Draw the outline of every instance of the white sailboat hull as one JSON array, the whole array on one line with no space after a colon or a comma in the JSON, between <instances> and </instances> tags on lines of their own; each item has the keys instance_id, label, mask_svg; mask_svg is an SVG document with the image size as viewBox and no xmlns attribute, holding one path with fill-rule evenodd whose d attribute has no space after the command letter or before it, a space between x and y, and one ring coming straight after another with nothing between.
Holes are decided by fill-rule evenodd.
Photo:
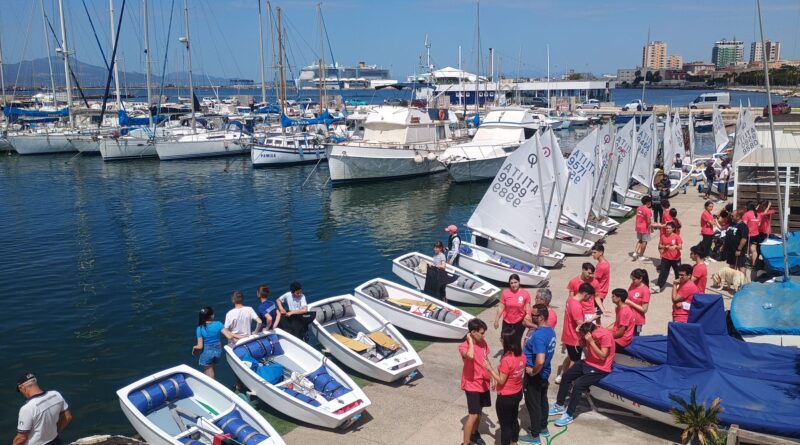
<instances>
[{"instance_id":1,"label":"white sailboat hull","mask_svg":"<svg viewBox=\"0 0 800 445\"><path fill-rule=\"evenodd\" d=\"M523 251L514 247L497 241L493 239L484 237L473 232L470 242L477 245L477 235L487 240L486 247L497 252L510 255L529 263L536 264L549 269L561 267L565 259L565 255L560 250L554 249L545 253L541 251L536 255Z\"/></svg>"},{"instance_id":2,"label":"white sailboat hull","mask_svg":"<svg viewBox=\"0 0 800 445\"><path fill-rule=\"evenodd\" d=\"M446 297L448 301L476 305L487 305L496 299L500 289L484 280L458 267L447 265L446 271L459 278L446 286ZM424 261L432 265L433 259L417 252L413 252L394 259L392 271L400 278L418 289L424 289L426 276L415 267L411 267L415 260Z\"/></svg>"},{"instance_id":3,"label":"white sailboat hull","mask_svg":"<svg viewBox=\"0 0 800 445\"><path fill-rule=\"evenodd\" d=\"M325 149L321 148L317 150L312 149L308 149L301 151L297 148L283 147L274 147L259 145L252 145L250 153L253 167L278 167L283 166L316 163L321 159L325 159Z\"/></svg>"},{"instance_id":4,"label":"white sailboat hull","mask_svg":"<svg viewBox=\"0 0 800 445\"><path fill-rule=\"evenodd\" d=\"M626 205L622 205L613 201L609 210L609 216L622 218L628 216L632 212L634 208ZM641 201L639 204L641 205Z\"/></svg>"},{"instance_id":5,"label":"white sailboat hull","mask_svg":"<svg viewBox=\"0 0 800 445\"><path fill-rule=\"evenodd\" d=\"M505 161L505 157L495 157L497 158L453 161L447 163L446 167L451 178L458 183L469 182L493 179Z\"/></svg>"},{"instance_id":6,"label":"white sailboat hull","mask_svg":"<svg viewBox=\"0 0 800 445\"><path fill-rule=\"evenodd\" d=\"M71 138L70 141L77 151L83 154L100 154L100 146L102 145L103 139L95 137L89 136L78 136L80 137Z\"/></svg>"},{"instance_id":7,"label":"white sailboat hull","mask_svg":"<svg viewBox=\"0 0 800 445\"><path fill-rule=\"evenodd\" d=\"M116 139L108 138L104 138L100 147L100 153L104 161L125 160L130 159L153 158L158 157L155 144L150 139L136 138L120 138Z\"/></svg>"},{"instance_id":8,"label":"white sailboat hull","mask_svg":"<svg viewBox=\"0 0 800 445\"><path fill-rule=\"evenodd\" d=\"M468 243L462 243L462 250L459 256L459 266L475 274L500 283L506 283L512 273L520 276L520 285L534 287L543 286L549 281L549 270L542 268L509 255ZM516 268L512 265L522 266ZM468 251L464 249L464 247L468 247Z\"/></svg>"},{"instance_id":9,"label":"white sailboat hull","mask_svg":"<svg viewBox=\"0 0 800 445\"><path fill-rule=\"evenodd\" d=\"M0 137L0 151L13 151L14 149L13 147L8 140L4 137Z\"/></svg>"},{"instance_id":10,"label":"white sailboat hull","mask_svg":"<svg viewBox=\"0 0 800 445\"><path fill-rule=\"evenodd\" d=\"M641 199L646 194L633 190L629 189L624 196L620 194L617 194L618 198L618 202L616 203L635 208L642 204Z\"/></svg>"},{"instance_id":11,"label":"white sailboat hull","mask_svg":"<svg viewBox=\"0 0 800 445\"><path fill-rule=\"evenodd\" d=\"M617 230L619 226L619 222L609 217L605 217L604 219L598 220L589 221L588 226L591 227L595 227L604 230L609 234Z\"/></svg>"},{"instance_id":12,"label":"white sailboat hull","mask_svg":"<svg viewBox=\"0 0 800 445\"><path fill-rule=\"evenodd\" d=\"M76 152L76 148L72 144L67 136L63 134L52 134L48 135L22 135L8 136L8 140L17 152L21 155L51 154L58 153L67 153Z\"/></svg>"},{"instance_id":13,"label":"white sailboat hull","mask_svg":"<svg viewBox=\"0 0 800 445\"><path fill-rule=\"evenodd\" d=\"M331 181L335 184L339 183L389 179L397 179L407 177L422 176L442 172L446 169L437 159L438 151L419 149L385 148L350 145L331 145L327 154Z\"/></svg>"},{"instance_id":14,"label":"white sailboat hull","mask_svg":"<svg viewBox=\"0 0 800 445\"><path fill-rule=\"evenodd\" d=\"M232 156L246 153L248 150L247 146L237 139L227 139L213 140L181 141L156 141L155 146L159 159L164 160L175 160L211 157Z\"/></svg>"},{"instance_id":15,"label":"white sailboat hull","mask_svg":"<svg viewBox=\"0 0 800 445\"><path fill-rule=\"evenodd\" d=\"M596 400L610 404L633 412L644 417L651 419L666 425L680 428L681 426L675 424L670 413L657 410L626 399L619 395L596 386L592 386L590 392L590 396Z\"/></svg>"},{"instance_id":16,"label":"white sailboat hull","mask_svg":"<svg viewBox=\"0 0 800 445\"><path fill-rule=\"evenodd\" d=\"M567 255L571 255L584 256L589 254L594 243L592 241L585 239L581 240L578 236L574 238L568 234L560 230L555 239L545 237L541 244L546 246L551 245L552 249L563 253Z\"/></svg>"},{"instance_id":17,"label":"white sailboat hull","mask_svg":"<svg viewBox=\"0 0 800 445\"><path fill-rule=\"evenodd\" d=\"M590 241L595 242L605 239L608 233L604 230L587 224L586 229L578 228L563 222L558 227L559 231L563 231L571 236L585 239Z\"/></svg>"}]
</instances>

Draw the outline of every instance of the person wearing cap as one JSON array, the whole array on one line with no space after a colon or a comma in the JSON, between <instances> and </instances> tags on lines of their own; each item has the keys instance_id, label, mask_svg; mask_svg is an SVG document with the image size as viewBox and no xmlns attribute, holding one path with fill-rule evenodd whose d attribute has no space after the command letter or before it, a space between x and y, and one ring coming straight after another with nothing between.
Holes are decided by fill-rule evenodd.
<instances>
[{"instance_id":1,"label":"person wearing cap","mask_svg":"<svg viewBox=\"0 0 800 445\"><path fill-rule=\"evenodd\" d=\"M449 235L448 242L447 263L454 266L458 266L458 262L459 250L461 241L458 234L458 230L457 226L452 224L445 228L445 230Z\"/></svg>"},{"instance_id":2,"label":"person wearing cap","mask_svg":"<svg viewBox=\"0 0 800 445\"><path fill-rule=\"evenodd\" d=\"M58 391L44 391L39 387L36 376L30 372L22 372L17 381L17 390L26 398L26 402L20 409L18 419L17 433L13 440L13 445L58 445L62 443L59 435L73 419L67 403Z\"/></svg>"}]
</instances>

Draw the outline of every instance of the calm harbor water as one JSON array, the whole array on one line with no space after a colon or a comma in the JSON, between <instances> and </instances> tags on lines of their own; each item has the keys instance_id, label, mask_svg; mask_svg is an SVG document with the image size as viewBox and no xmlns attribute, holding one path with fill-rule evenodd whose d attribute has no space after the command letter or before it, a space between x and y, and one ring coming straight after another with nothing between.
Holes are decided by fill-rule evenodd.
<instances>
[{"instance_id":1,"label":"calm harbor water","mask_svg":"<svg viewBox=\"0 0 800 445\"><path fill-rule=\"evenodd\" d=\"M327 166L253 171L248 158L161 162L156 160L104 163L101 158L64 155L25 157L4 154L0 160L0 293L6 320L0 329L0 361L5 364L0 393L0 432L10 442L22 397L14 392L15 377L22 369L36 371L44 388L61 390L76 417L64 437L69 440L97 433L133 434L133 430L120 411L115 390L152 372L184 362L196 366L196 359L190 355L197 312L202 305L212 305L221 319L230 306L229 295L236 288L245 292L247 304L254 304L256 285L268 283L276 295L285 292L291 280L300 280L310 300L351 292L357 284L379 275L393 280L391 259L410 250L430 251L433 240L446 238L442 228L451 223L463 226L489 184L454 184L444 175L418 179L331 188L327 184ZM562 146L569 150L588 130L561 132ZM229 384L234 380L226 364L219 366L219 379ZM708 135L698 135L703 151L712 146Z\"/></svg>"}]
</instances>

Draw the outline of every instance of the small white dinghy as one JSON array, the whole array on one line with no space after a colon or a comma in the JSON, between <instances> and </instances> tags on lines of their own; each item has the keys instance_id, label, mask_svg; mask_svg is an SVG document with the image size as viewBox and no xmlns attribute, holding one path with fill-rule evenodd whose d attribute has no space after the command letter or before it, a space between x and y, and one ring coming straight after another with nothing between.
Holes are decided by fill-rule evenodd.
<instances>
[{"instance_id":1,"label":"small white dinghy","mask_svg":"<svg viewBox=\"0 0 800 445\"><path fill-rule=\"evenodd\" d=\"M437 338L454 339L462 339L467 333L467 323L475 317L451 305L417 291L381 278L375 278L355 288L355 296L372 308L396 326L411 332Z\"/></svg>"},{"instance_id":2,"label":"small white dinghy","mask_svg":"<svg viewBox=\"0 0 800 445\"><path fill-rule=\"evenodd\" d=\"M418 370L422 365L422 361L415 350L395 327L378 313L351 295L342 295L315 302L309 305L309 311L315 311L316 317L312 326L320 343L341 363L362 374L387 383L402 379L409 381L418 374Z\"/></svg>"},{"instance_id":3,"label":"small white dinghy","mask_svg":"<svg viewBox=\"0 0 800 445\"><path fill-rule=\"evenodd\" d=\"M567 234L573 237L582 238L594 242L603 240L608 236L608 232L602 229L593 226L587 223L586 228L581 228L574 225L568 221L562 221L558 227L558 230Z\"/></svg>"},{"instance_id":4,"label":"small white dinghy","mask_svg":"<svg viewBox=\"0 0 800 445\"><path fill-rule=\"evenodd\" d=\"M277 445L285 443L267 420L245 401L217 381L186 365L179 365L141 379L117 391L122 411L137 432L148 444L201 445L212 444L215 435L230 434L231 438L244 445Z\"/></svg>"},{"instance_id":5,"label":"small white dinghy","mask_svg":"<svg viewBox=\"0 0 800 445\"><path fill-rule=\"evenodd\" d=\"M477 231L473 230L469 242L501 253L510 255L532 264L536 264L542 267L549 268L558 268L562 266L565 260L565 254L555 249L540 248L539 254L535 255L499 241L495 240L490 237L484 235Z\"/></svg>"},{"instance_id":6,"label":"small white dinghy","mask_svg":"<svg viewBox=\"0 0 800 445\"><path fill-rule=\"evenodd\" d=\"M447 300L465 304L482 305L492 304L501 290L485 280L457 267L448 264L445 269L448 274L452 275L455 280L446 286L446 292ZM418 289L424 289L425 285L427 267L432 267L433 258L415 251L394 259L392 270L397 276Z\"/></svg>"},{"instance_id":7,"label":"small white dinghy","mask_svg":"<svg viewBox=\"0 0 800 445\"><path fill-rule=\"evenodd\" d=\"M517 274L520 278L520 284L524 286L543 286L547 284L550 271L541 267L523 261L515 257L469 243L462 242L460 248L459 264L463 268L488 279L503 283L508 282L510 274Z\"/></svg>"},{"instance_id":8,"label":"small white dinghy","mask_svg":"<svg viewBox=\"0 0 800 445\"><path fill-rule=\"evenodd\" d=\"M235 345L224 346L227 361L238 378L260 399L279 412L303 422L328 428L346 427L358 420L361 414L371 403L361 389L334 363L327 360L324 355L301 340L280 329L271 331L239 340Z\"/></svg>"},{"instance_id":9,"label":"small white dinghy","mask_svg":"<svg viewBox=\"0 0 800 445\"><path fill-rule=\"evenodd\" d=\"M609 209L609 216L614 217L623 218L628 216L635 208L630 206L620 204L616 202L611 202L611 206ZM641 202L638 204L641 205Z\"/></svg>"}]
</instances>

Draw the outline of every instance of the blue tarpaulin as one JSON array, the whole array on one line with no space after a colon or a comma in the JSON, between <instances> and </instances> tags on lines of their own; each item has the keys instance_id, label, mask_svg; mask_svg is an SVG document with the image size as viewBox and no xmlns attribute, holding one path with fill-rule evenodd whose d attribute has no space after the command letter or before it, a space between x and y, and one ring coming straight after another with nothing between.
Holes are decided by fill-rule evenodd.
<instances>
[{"instance_id":1,"label":"blue tarpaulin","mask_svg":"<svg viewBox=\"0 0 800 445\"><path fill-rule=\"evenodd\" d=\"M792 276L789 282L760 283L754 282L746 285L734 295L731 305L731 319L738 332L743 335L800 335L800 279Z\"/></svg>"},{"instance_id":2,"label":"blue tarpaulin","mask_svg":"<svg viewBox=\"0 0 800 445\"><path fill-rule=\"evenodd\" d=\"M771 244L772 243L762 244L760 248L766 267L770 270L778 272L783 272L784 268L783 259L783 248L782 243ZM786 237L789 270L792 275L800 275L800 232L790 232Z\"/></svg>"},{"instance_id":3,"label":"blue tarpaulin","mask_svg":"<svg viewBox=\"0 0 800 445\"><path fill-rule=\"evenodd\" d=\"M783 347L769 344L748 343L729 336L727 332L724 304L721 295L698 294L694 297L689 315L689 323L697 323L703 332L715 365L722 368L750 373L755 377L760 377L769 380L800 383L800 375L797 370L800 365L800 348ZM656 335L635 337L630 345L625 348L625 353L654 364L663 364L667 362L667 336Z\"/></svg>"},{"instance_id":4,"label":"blue tarpaulin","mask_svg":"<svg viewBox=\"0 0 800 445\"><path fill-rule=\"evenodd\" d=\"M125 110L119 110L118 115L119 125L124 127L127 126L145 126L149 125L149 118L135 118L129 117ZM159 123L166 120L168 116L164 115L158 115L153 118L154 123Z\"/></svg>"},{"instance_id":5,"label":"blue tarpaulin","mask_svg":"<svg viewBox=\"0 0 800 445\"><path fill-rule=\"evenodd\" d=\"M56 111L45 111L19 108L11 106L3 108L3 113L9 121L13 122L20 118L50 118L69 117L69 109L67 106Z\"/></svg>"},{"instance_id":6,"label":"blue tarpaulin","mask_svg":"<svg viewBox=\"0 0 800 445\"><path fill-rule=\"evenodd\" d=\"M697 402L709 404L719 396L723 412L719 416L723 425L737 424L744 429L769 434L790 437L800 437L800 384L768 381L732 370L727 370L716 365L701 325L694 323L668 323L667 362L661 365L645 367L634 367L615 364L611 373L597 384L602 388L641 405L665 412L678 405L668 397L674 394L688 401L692 387L697 387Z\"/></svg>"}]
</instances>

